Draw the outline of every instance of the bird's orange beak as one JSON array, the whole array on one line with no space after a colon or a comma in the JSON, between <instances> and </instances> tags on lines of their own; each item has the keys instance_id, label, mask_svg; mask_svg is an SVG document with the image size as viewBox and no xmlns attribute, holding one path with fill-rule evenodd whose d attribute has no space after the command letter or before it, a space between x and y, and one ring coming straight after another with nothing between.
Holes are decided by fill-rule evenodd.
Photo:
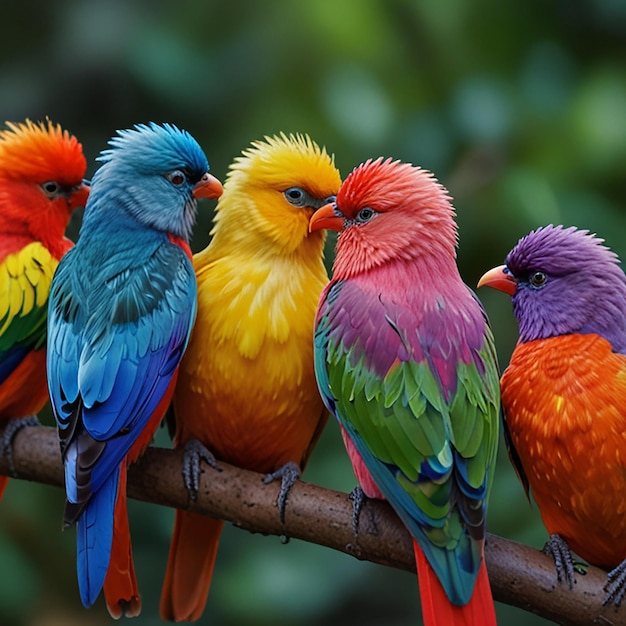
<instances>
[{"instance_id":1,"label":"bird's orange beak","mask_svg":"<svg viewBox=\"0 0 626 626\"><path fill-rule=\"evenodd\" d=\"M506 293L512 296L516 293L517 287L517 281L514 277L508 270L506 265L501 265L490 270L481 277L477 285L477 289L483 286L488 286Z\"/></svg>"},{"instance_id":2,"label":"bird's orange beak","mask_svg":"<svg viewBox=\"0 0 626 626\"><path fill-rule=\"evenodd\" d=\"M192 192L195 198L204 198L217 199L223 194L223 187L220 181L212 175L206 173L194 187Z\"/></svg>"},{"instance_id":3,"label":"bird's orange beak","mask_svg":"<svg viewBox=\"0 0 626 626\"><path fill-rule=\"evenodd\" d=\"M344 221L342 217L336 215L334 203L329 203L319 208L311 217L309 223L309 232L312 232L323 229L328 229L338 231L344 230Z\"/></svg>"}]
</instances>

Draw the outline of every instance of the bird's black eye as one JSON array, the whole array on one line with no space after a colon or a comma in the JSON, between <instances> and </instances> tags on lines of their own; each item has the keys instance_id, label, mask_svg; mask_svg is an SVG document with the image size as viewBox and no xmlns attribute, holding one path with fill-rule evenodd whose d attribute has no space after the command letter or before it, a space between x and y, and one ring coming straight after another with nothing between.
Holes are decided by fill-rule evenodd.
<instances>
[{"instance_id":1,"label":"bird's black eye","mask_svg":"<svg viewBox=\"0 0 626 626\"><path fill-rule=\"evenodd\" d=\"M376 213L372 208L368 207L364 207L358 212L356 216L356 220L360 223L364 223L370 220Z\"/></svg>"},{"instance_id":2,"label":"bird's black eye","mask_svg":"<svg viewBox=\"0 0 626 626\"><path fill-rule=\"evenodd\" d=\"M61 188L59 184L55 181L49 181L42 184L41 187L43 191L47 196L51 198L57 195Z\"/></svg>"},{"instance_id":3,"label":"bird's black eye","mask_svg":"<svg viewBox=\"0 0 626 626\"><path fill-rule=\"evenodd\" d=\"M180 186L186 182L187 178L184 172L180 170L174 170L166 175L166 177L172 184L176 186Z\"/></svg>"},{"instance_id":4,"label":"bird's black eye","mask_svg":"<svg viewBox=\"0 0 626 626\"><path fill-rule=\"evenodd\" d=\"M291 204L296 207L301 207L306 206L310 201L310 197L308 193L301 188L297 187L292 187L287 189L284 193L285 199Z\"/></svg>"},{"instance_id":5,"label":"bird's black eye","mask_svg":"<svg viewBox=\"0 0 626 626\"><path fill-rule=\"evenodd\" d=\"M545 273L541 272L542 271L538 271L531 274L530 279L529 278L531 284L535 287L540 287L544 285L546 281L547 277L546 277Z\"/></svg>"}]
</instances>

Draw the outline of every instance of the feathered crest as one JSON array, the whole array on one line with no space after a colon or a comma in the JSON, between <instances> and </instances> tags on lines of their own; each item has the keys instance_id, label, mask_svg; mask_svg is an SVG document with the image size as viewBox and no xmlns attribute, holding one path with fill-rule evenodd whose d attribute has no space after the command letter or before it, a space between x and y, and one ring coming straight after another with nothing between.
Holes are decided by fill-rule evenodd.
<instances>
[{"instance_id":1,"label":"feathered crest","mask_svg":"<svg viewBox=\"0 0 626 626\"><path fill-rule=\"evenodd\" d=\"M574 227L555 226L551 224L536 229L520 239L516 245L507 256L506 263L514 274L521 270L526 271L541 268L556 275L561 275L587 267L596 263L603 267L614 265L619 265L619 259L616 253L604 245L604 240L587 230L582 230Z\"/></svg>"},{"instance_id":2,"label":"feathered crest","mask_svg":"<svg viewBox=\"0 0 626 626\"><path fill-rule=\"evenodd\" d=\"M603 240L586 230L581 230L574 227L555 226L551 224L537 229L522 237L506 258L507 268L519 283L513 298L513 309L519 325L520 341L524 342L573 333L595 333L608 340L616 352L626 353L626 338L624 334L626 319L624 304L626 297L626 278L620 266L618 256L605 245ZM546 275L545 284L536 289L530 279L537 271Z\"/></svg>"},{"instance_id":3,"label":"feathered crest","mask_svg":"<svg viewBox=\"0 0 626 626\"><path fill-rule=\"evenodd\" d=\"M188 168L195 172L203 173L207 171L208 165L207 159L202 149L197 142L188 132L168 123L162 125L151 122L147 124L137 124L131 129L118 130L116 135L109 140L109 149L103 150L97 160L113 164L117 162L117 157L123 154L119 161L125 165L132 164L133 169L147 173L152 173L156 171L167 171L178 168Z\"/></svg>"},{"instance_id":4,"label":"feathered crest","mask_svg":"<svg viewBox=\"0 0 626 626\"><path fill-rule=\"evenodd\" d=\"M393 261L405 261L428 256L432 261L444 262L449 270L456 269L454 263L457 241L457 228L454 218L455 212L446 189L441 185L430 171L389 158L378 157L365 162L358 166L347 176L336 197L336 209L344 219L344 229L339 233L334 264L334 277L349 277ZM365 207L373 210L377 217L362 225L358 223L358 216Z\"/></svg>"},{"instance_id":5,"label":"feathered crest","mask_svg":"<svg viewBox=\"0 0 626 626\"><path fill-rule=\"evenodd\" d=\"M389 158L380 157L376 159L370 159L354 168L344 182L337 197L337 204L344 211L354 208L357 212L363 205L375 201L377 211L386 211L405 203L410 199L416 206L427 207L431 210L439 209L448 214L454 215L454 209L451 203L452 198L446 188L439 183L434 174L427 170ZM347 213L346 217L354 217Z\"/></svg>"},{"instance_id":6,"label":"feathered crest","mask_svg":"<svg viewBox=\"0 0 626 626\"><path fill-rule=\"evenodd\" d=\"M7 128L0 130L0 177L12 179L26 179L32 182L41 183L53 180L65 185L73 185L82 180L86 169L86 162L80 142L66 130L49 120L35 123L28 119L21 123L6 122Z\"/></svg>"},{"instance_id":7,"label":"feathered crest","mask_svg":"<svg viewBox=\"0 0 626 626\"><path fill-rule=\"evenodd\" d=\"M334 155L329 154L324 147L321 147L306 134L286 134L282 131L279 135L265 136L264 140L252 142L251 147L245 150L234 161L230 168L227 180L232 178L238 181L245 177L264 186L283 188L293 184L294 172L297 172L301 182L312 194L321 196L328 193L328 189L337 189L340 183L340 176L334 165Z\"/></svg>"}]
</instances>

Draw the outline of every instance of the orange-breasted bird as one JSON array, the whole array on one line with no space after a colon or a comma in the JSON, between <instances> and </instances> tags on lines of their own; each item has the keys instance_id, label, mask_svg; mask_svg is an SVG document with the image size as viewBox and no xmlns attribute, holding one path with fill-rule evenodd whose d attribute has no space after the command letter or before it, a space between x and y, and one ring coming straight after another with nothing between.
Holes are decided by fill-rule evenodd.
<instances>
[{"instance_id":1,"label":"orange-breasted bird","mask_svg":"<svg viewBox=\"0 0 626 626\"><path fill-rule=\"evenodd\" d=\"M626 279L616 255L597 237L584 230L549 225L534 231L522 238L506 257L505 265L492 269L481 278L479 285L489 285L510 295L519 328L519 340L501 380L502 400L511 456L527 492L531 491L550 537L545 549L555 560L559 580L565 575L571 587L575 566L569 549L590 563L611 571L607 581L605 602L620 603L624 595L626 575L626 350Z\"/></svg>"}]
</instances>

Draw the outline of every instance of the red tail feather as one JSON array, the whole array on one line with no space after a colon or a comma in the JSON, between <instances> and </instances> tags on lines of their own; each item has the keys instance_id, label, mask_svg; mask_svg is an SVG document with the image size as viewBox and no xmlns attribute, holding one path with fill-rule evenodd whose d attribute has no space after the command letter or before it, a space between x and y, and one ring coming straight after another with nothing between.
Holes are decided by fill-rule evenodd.
<instances>
[{"instance_id":1,"label":"red tail feather","mask_svg":"<svg viewBox=\"0 0 626 626\"><path fill-rule=\"evenodd\" d=\"M480 568L471 600L465 606L456 606L451 603L436 575L418 544L414 540L414 546L421 600L423 620L425 626L497 626L494 606L484 559Z\"/></svg>"},{"instance_id":2,"label":"red tail feather","mask_svg":"<svg viewBox=\"0 0 626 626\"><path fill-rule=\"evenodd\" d=\"M113 618L118 619L123 615L127 617L137 617L141 611L141 604L134 566L128 518L126 492L126 464L122 463L118 494L116 502L111 556L103 588L108 611Z\"/></svg>"},{"instance_id":3,"label":"red tail feather","mask_svg":"<svg viewBox=\"0 0 626 626\"><path fill-rule=\"evenodd\" d=\"M160 615L163 620L174 621L196 621L202 614L206 604L221 533L225 521L196 514L191 512L178 510L177 512L160 604Z\"/></svg>"},{"instance_id":4,"label":"red tail feather","mask_svg":"<svg viewBox=\"0 0 626 626\"><path fill-rule=\"evenodd\" d=\"M6 488L8 484L9 478L8 476L0 476L0 500L2 500L3 495Z\"/></svg>"},{"instance_id":5,"label":"red tail feather","mask_svg":"<svg viewBox=\"0 0 626 626\"><path fill-rule=\"evenodd\" d=\"M0 386L0 424L5 424L8 419L14 419L37 414L44 406L48 400L48 390L46 380L46 355L45 350L34 350L28 353Z\"/></svg>"}]
</instances>

